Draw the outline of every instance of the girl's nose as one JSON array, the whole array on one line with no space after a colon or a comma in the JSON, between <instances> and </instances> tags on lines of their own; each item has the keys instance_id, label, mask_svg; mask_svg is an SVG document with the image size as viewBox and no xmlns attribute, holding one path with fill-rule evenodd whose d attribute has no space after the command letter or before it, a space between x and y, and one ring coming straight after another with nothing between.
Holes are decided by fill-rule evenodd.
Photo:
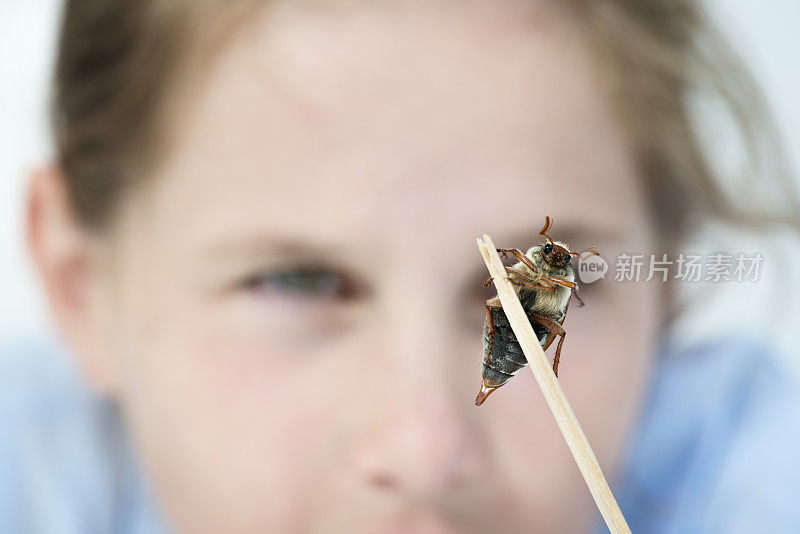
<instances>
[{"instance_id":1,"label":"girl's nose","mask_svg":"<svg viewBox=\"0 0 800 534\"><path fill-rule=\"evenodd\" d=\"M469 410L474 408L470 395L457 381L465 374L453 369L453 365L464 365L469 360L462 354L455 354L464 343L446 342L448 338L454 340L456 335L430 317L425 321L416 322L412 318L402 323L378 346L393 347L380 355L386 359L385 381L376 395L375 404L370 411L370 421L363 428L355 455L360 475L369 486L428 498L466 488L478 482L487 464L486 444L474 414Z\"/></svg>"},{"instance_id":2,"label":"girl's nose","mask_svg":"<svg viewBox=\"0 0 800 534\"><path fill-rule=\"evenodd\" d=\"M483 451L483 443L478 433L472 430L467 420L454 405L446 391L432 391L428 392L410 391L396 402L405 405L389 412L364 435L358 451L358 465L360 473L366 483L376 488L390 489L419 496L432 496L461 489L478 481L485 462Z\"/></svg>"}]
</instances>

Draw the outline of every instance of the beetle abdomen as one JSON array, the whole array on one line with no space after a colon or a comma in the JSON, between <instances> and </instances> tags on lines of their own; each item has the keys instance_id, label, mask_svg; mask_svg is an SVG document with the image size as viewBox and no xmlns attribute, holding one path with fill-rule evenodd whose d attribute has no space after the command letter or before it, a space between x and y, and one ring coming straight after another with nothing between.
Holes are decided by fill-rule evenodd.
<instances>
[{"instance_id":1,"label":"beetle abdomen","mask_svg":"<svg viewBox=\"0 0 800 534\"><path fill-rule=\"evenodd\" d=\"M490 308L495 335L489 336L489 319L487 318L483 325L483 364L481 370L481 390L474 402L480 406L489 394L507 382L529 363L505 314L502 308ZM546 328L535 321L530 321L543 349L550 337L550 333Z\"/></svg>"},{"instance_id":2,"label":"beetle abdomen","mask_svg":"<svg viewBox=\"0 0 800 534\"><path fill-rule=\"evenodd\" d=\"M485 322L483 335L484 355L482 369L482 378L485 385L490 388L496 388L503 385L528 363L506 316L502 308L490 308L495 332L490 341L488 317ZM550 333L546 328L536 322L532 321L532 325L542 347L546 345Z\"/></svg>"}]
</instances>

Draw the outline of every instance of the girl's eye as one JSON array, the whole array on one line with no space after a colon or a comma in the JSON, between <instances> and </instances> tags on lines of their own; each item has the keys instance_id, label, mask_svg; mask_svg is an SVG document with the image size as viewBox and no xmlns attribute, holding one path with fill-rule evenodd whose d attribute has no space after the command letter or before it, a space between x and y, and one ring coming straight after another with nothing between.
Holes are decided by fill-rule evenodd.
<instances>
[{"instance_id":1,"label":"girl's eye","mask_svg":"<svg viewBox=\"0 0 800 534\"><path fill-rule=\"evenodd\" d=\"M342 300L353 298L356 293L355 285L350 278L334 270L324 267L302 266L271 271L257 274L248 281L247 286L252 289L261 292L297 298L327 300L338 299Z\"/></svg>"}]
</instances>

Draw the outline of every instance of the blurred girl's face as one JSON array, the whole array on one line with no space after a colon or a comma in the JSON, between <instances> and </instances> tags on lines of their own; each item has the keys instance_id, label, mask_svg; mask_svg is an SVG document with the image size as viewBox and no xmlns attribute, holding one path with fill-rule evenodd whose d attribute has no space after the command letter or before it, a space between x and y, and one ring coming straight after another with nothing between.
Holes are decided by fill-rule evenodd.
<instances>
[{"instance_id":1,"label":"blurred girl's face","mask_svg":"<svg viewBox=\"0 0 800 534\"><path fill-rule=\"evenodd\" d=\"M577 23L555 12L487 1L454 5L405 2L386 6L276 8L241 30L205 79L195 84L176 144L152 181L126 198L110 249L114 266L103 282L111 325L106 332L124 414L167 516L179 532L395 533L582 532L596 519L591 498L530 374L523 372L478 409L473 403L480 381L485 269L474 240L486 231L499 246L525 248L536 242L545 214L556 217L552 235L579 249L595 242L608 260L623 252L652 250L652 234L626 144L613 117L590 50ZM614 282L610 279L581 287L587 306L570 310L560 375L562 383L607 474L613 476L641 395L658 318L657 289Z\"/></svg>"}]
</instances>

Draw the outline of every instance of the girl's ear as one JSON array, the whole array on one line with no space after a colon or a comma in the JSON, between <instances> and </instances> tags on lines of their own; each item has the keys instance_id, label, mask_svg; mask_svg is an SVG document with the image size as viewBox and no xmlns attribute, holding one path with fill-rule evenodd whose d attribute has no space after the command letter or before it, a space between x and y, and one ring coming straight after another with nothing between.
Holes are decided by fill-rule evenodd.
<instances>
[{"instance_id":1,"label":"girl's ear","mask_svg":"<svg viewBox=\"0 0 800 534\"><path fill-rule=\"evenodd\" d=\"M103 392L111 393L116 389L110 349L107 343L108 334L103 327L109 312L104 305L101 280L102 273L97 238L77 223L69 203L63 174L57 166L51 165L31 173L26 211L26 243L43 285L45 299L56 328L64 339L90 384Z\"/></svg>"}]
</instances>

